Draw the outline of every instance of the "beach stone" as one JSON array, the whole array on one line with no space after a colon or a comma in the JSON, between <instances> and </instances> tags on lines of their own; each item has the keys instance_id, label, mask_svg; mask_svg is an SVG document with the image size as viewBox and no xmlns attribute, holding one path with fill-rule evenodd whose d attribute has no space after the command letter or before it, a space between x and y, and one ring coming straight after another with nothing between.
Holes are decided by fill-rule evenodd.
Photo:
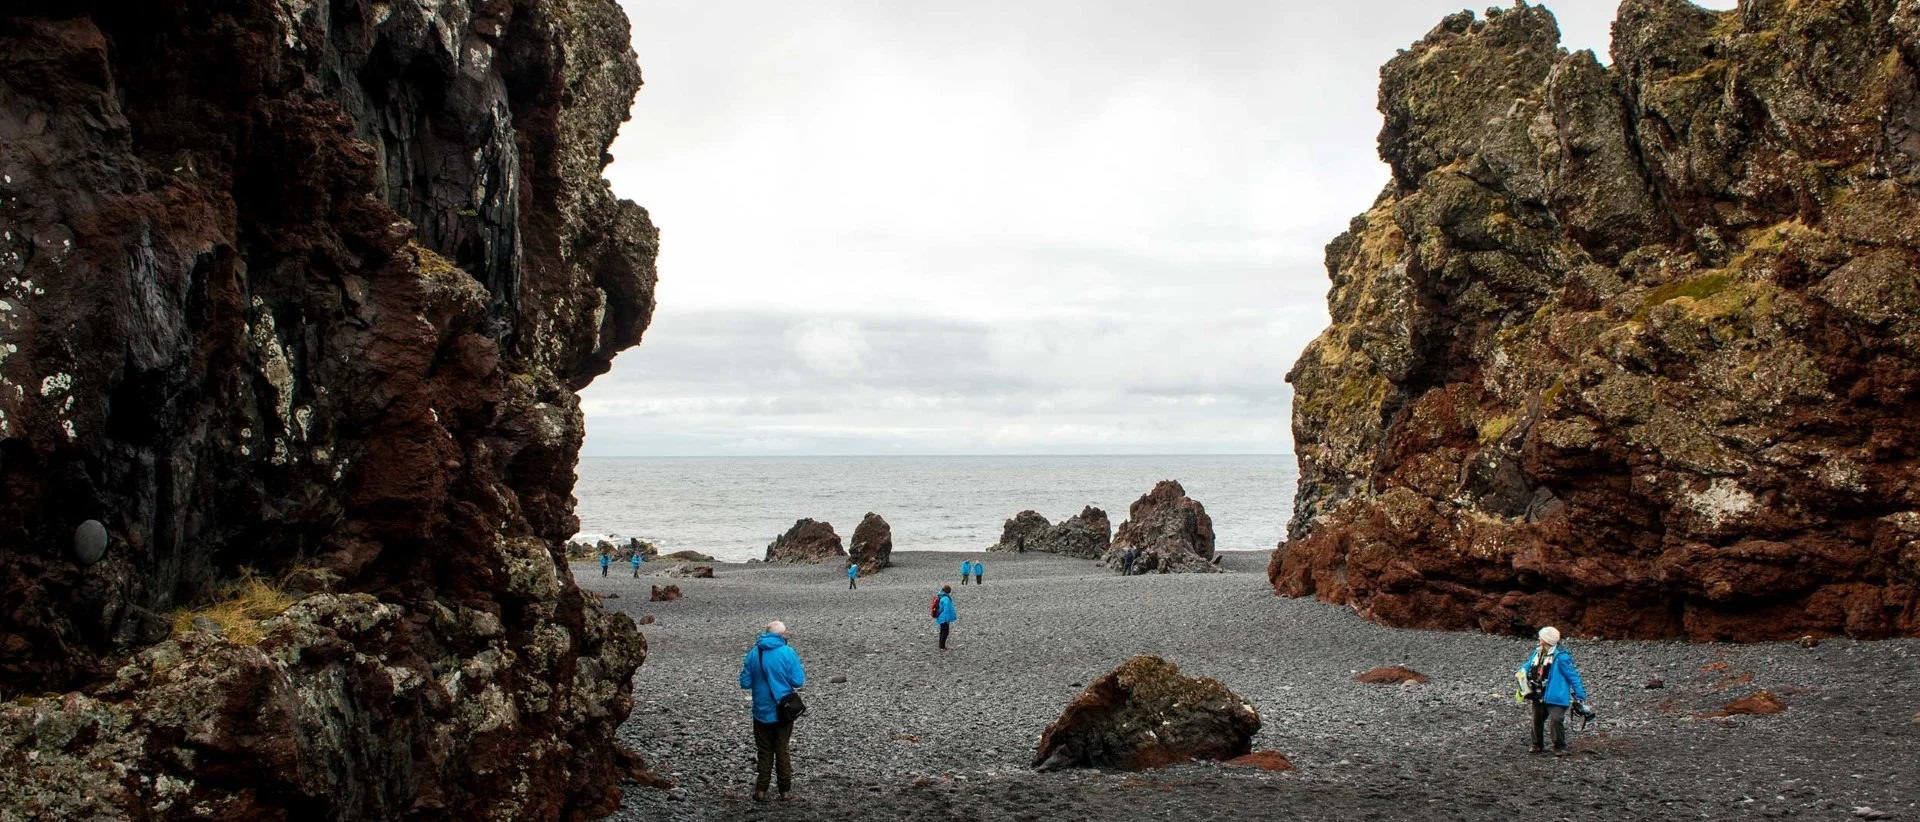
<instances>
[{"instance_id":1,"label":"beach stone","mask_svg":"<svg viewBox=\"0 0 1920 822\"><path fill-rule=\"evenodd\" d=\"M798 520L791 528L768 545L765 556L766 562L809 563L819 563L831 558L846 557L847 553L840 538L829 523L804 518Z\"/></svg>"},{"instance_id":2,"label":"beach stone","mask_svg":"<svg viewBox=\"0 0 1920 822\"><path fill-rule=\"evenodd\" d=\"M669 578L714 578L714 569L709 565L675 564L660 572L658 576Z\"/></svg>"},{"instance_id":3,"label":"beach stone","mask_svg":"<svg viewBox=\"0 0 1920 822\"><path fill-rule=\"evenodd\" d=\"M649 614L642 616L636 621L638 625L646 625L653 624L656 620L656 616Z\"/></svg>"},{"instance_id":4,"label":"beach stone","mask_svg":"<svg viewBox=\"0 0 1920 822\"><path fill-rule=\"evenodd\" d=\"M1723 709L1700 715L1704 718L1714 718L1741 715L1774 715L1787 710L1787 704L1772 692L1762 690L1728 703Z\"/></svg>"},{"instance_id":5,"label":"beach stone","mask_svg":"<svg viewBox=\"0 0 1920 822\"><path fill-rule=\"evenodd\" d=\"M1655 678L1647 680L1643 687L1646 689L1664 689L1664 681L1661 679Z\"/></svg>"},{"instance_id":6,"label":"beach stone","mask_svg":"<svg viewBox=\"0 0 1920 822\"><path fill-rule=\"evenodd\" d=\"M1109 767L1125 770L1144 770L1196 759L1228 760L1251 753L1251 740L1262 724L1258 713L1251 704L1215 679L1183 676L1175 664L1156 656L1144 655L1131 658L1092 684L1067 705L1060 718L1044 730L1031 765L1044 771L1064 767Z\"/></svg>"},{"instance_id":7,"label":"beach stone","mask_svg":"<svg viewBox=\"0 0 1920 822\"><path fill-rule=\"evenodd\" d=\"M661 561L714 562L716 558L693 550L684 550L660 555L657 559Z\"/></svg>"},{"instance_id":8,"label":"beach stone","mask_svg":"<svg viewBox=\"0 0 1920 822\"><path fill-rule=\"evenodd\" d=\"M850 561L858 565L860 576L867 576L889 566L893 545L890 526L882 516L869 511L856 528L851 538Z\"/></svg>"},{"instance_id":9,"label":"beach stone","mask_svg":"<svg viewBox=\"0 0 1920 822\"><path fill-rule=\"evenodd\" d=\"M1387 666L1373 669L1355 676L1356 681L1371 684L1382 684L1425 683L1430 680L1427 676L1404 666Z\"/></svg>"},{"instance_id":10,"label":"beach stone","mask_svg":"<svg viewBox=\"0 0 1920 822\"><path fill-rule=\"evenodd\" d=\"M1808 635L1800 638L1797 642L1800 648L1809 649L1817 647L1820 643L1818 638L1812 635Z\"/></svg>"},{"instance_id":11,"label":"beach stone","mask_svg":"<svg viewBox=\"0 0 1920 822\"><path fill-rule=\"evenodd\" d=\"M676 585L656 586L651 586L650 601L672 601L682 598L681 589Z\"/></svg>"},{"instance_id":12,"label":"beach stone","mask_svg":"<svg viewBox=\"0 0 1920 822\"><path fill-rule=\"evenodd\" d=\"M842 684L848 682L848 678L843 675L836 675L829 678L829 684Z\"/></svg>"},{"instance_id":13,"label":"beach stone","mask_svg":"<svg viewBox=\"0 0 1920 822\"><path fill-rule=\"evenodd\" d=\"M1214 572L1220 570L1214 563L1215 538L1211 520L1200 502L1189 497L1177 480L1163 480L1130 506L1128 520L1117 529L1103 559L1104 564L1117 570L1121 567L1124 553L1130 549L1138 553L1132 567L1135 574L1181 572Z\"/></svg>"},{"instance_id":14,"label":"beach stone","mask_svg":"<svg viewBox=\"0 0 1920 822\"><path fill-rule=\"evenodd\" d=\"M1225 761L1223 764L1236 767L1248 767L1270 772L1282 772L1291 771L1294 767L1289 759L1277 752L1268 750L1256 752Z\"/></svg>"},{"instance_id":15,"label":"beach stone","mask_svg":"<svg viewBox=\"0 0 1920 822\"><path fill-rule=\"evenodd\" d=\"M88 566L97 562L103 557L110 542L110 538L104 524L89 518L76 527L73 536L73 552L76 560L83 566Z\"/></svg>"}]
</instances>

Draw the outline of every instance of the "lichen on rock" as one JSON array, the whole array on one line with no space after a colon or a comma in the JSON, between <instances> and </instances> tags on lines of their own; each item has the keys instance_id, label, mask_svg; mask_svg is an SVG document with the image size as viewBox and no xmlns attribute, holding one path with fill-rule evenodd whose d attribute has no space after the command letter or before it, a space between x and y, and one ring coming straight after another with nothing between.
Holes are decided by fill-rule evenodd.
<instances>
[{"instance_id":1,"label":"lichen on rock","mask_svg":"<svg viewBox=\"0 0 1920 822\"><path fill-rule=\"evenodd\" d=\"M1293 520L1268 574L1283 595L1317 595L1389 624L1520 633L1548 623L1582 634L1748 640L1844 633L1867 637L1920 633L1920 572L1912 561L1920 363L1913 340L1920 216L1920 13L1890 0L1808 3L1752 2L1713 12L1680 0L1625 0L1614 27L1613 66L1560 48L1552 14L1532 5L1453 15L1382 69L1380 152L1394 176L1375 204L1327 247L1332 322L1290 372L1300 479Z\"/></svg>"}]
</instances>

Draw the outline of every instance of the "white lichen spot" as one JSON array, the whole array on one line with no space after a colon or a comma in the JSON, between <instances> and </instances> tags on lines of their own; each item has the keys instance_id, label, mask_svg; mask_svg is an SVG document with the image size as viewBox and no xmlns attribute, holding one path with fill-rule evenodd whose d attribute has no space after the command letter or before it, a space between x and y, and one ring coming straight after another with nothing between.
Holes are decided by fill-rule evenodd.
<instances>
[{"instance_id":1,"label":"white lichen spot","mask_svg":"<svg viewBox=\"0 0 1920 822\"><path fill-rule=\"evenodd\" d=\"M77 433L74 425L71 420L61 420L61 427L68 441L73 443L77 438Z\"/></svg>"},{"instance_id":2,"label":"white lichen spot","mask_svg":"<svg viewBox=\"0 0 1920 822\"><path fill-rule=\"evenodd\" d=\"M312 460L318 464L324 465L330 461L331 457L330 449L323 447L313 447L310 452Z\"/></svg>"},{"instance_id":3,"label":"white lichen spot","mask_svg":"<svg viewBox=\"0 0 1920 822\"><path fill-rule=\"evenodd\" d=\"M239 446L239 451L242 456L251 456L251 448L245 445Z\"/></svg>"},{"instance_id":4,"label":"white lichen spot","mask_svg":"<svg viewBox=\"0 0 1920 822\"><path fill-rule=\"evenodd\" d=\"M64 373L59 373L46 377L42 380L40 392L42 397L50 397L56 394L68 391L74 382L72 376Z\"/></svg>"},{"instance_id":5,"label":"white lichen spot","mask_svg":"<svg viewBox=\"0 0 1920 822\"><path fill-rule=\"evenodd\" d=\"M1693 495L1685 501L1715 529L1725 523L1739 518L1757 507L1757 499L1734 480L1716 477L1705 491Z\"/></svg>"},{"instance_id":6,"label":"white lichen spot","mask_svg":"<svg viewBox=\"0 0 1920 822\"><path fill-rule=\"evenodd\" d=\"M289 450L284 440L275 439L272 454L270 458L270 462L275 465L283 465L287 463L289 456Z\"/></svg>"},{"instance_id":7,"label":"white lichen spot","mask_svg":"<svg viewBox=\"0 0 1920 822\"><path fill-rule=\"evenodd\" d=\"M12 304L6 300L0 299L0 312L11 312L13 308Z\"/></svg>"},{"instance_id":8,"label":"white lichen spot","mask_svg":"<svg viewBox=\"0 0 1920 822\"><path fill-rule=\"evenodd\" d=\"M292 416L294 425L293 435L299 439L305 439L309 434L312 412L309 406L301 406L294 409Z\"/></svg>"},{"instance_id":9,"label":"white lichen spot","mask_svg":"<svg viewBox=\"0 0 1920 822\"><path fill-rule=\"evenodd\" d=\"M244 439L250 439L252 435L252 431L250 427L244 427L240 429L240 436Z\"/></svg>"}]
</instances>

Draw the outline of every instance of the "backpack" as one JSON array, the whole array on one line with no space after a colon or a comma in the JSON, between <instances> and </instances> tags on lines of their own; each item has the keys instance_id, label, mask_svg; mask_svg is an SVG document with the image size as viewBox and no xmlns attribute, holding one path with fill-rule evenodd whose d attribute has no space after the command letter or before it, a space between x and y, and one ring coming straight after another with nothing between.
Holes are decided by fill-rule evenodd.
<instances>
[{"instance_id":1,"label":"backpack","mask_svg":"<svg viewBox=\"0 0 1920 822\"><path fill-rule=\"evenodd\" d=\"M939 615L939 603L940 595L936 594L933 599L930 605L930 617L937 619Z\"/></svg>"}]
</instances>

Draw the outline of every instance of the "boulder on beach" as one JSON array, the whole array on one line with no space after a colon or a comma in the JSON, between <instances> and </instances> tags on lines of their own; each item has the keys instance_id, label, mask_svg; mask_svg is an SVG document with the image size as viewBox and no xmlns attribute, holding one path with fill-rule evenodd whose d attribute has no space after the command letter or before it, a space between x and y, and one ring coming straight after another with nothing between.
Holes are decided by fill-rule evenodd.
<instances>
[{"instance_id":1,"label":"boulder on beach","mask_svg":"<svg viewBox=\"0 0 1920 822\"><path fill-rule=\"evenodd\" d=\"M1740 715L1771 715L1783 712L1788 709L1786 703L1770 691L1762 690L1728 703L1723 709L1703 714L1701 718L1716 718Z\"/></svg>"},{"instance_id":2,"label":"boulder on beach","mask_svg":"<svg viewBox=\"0 0 1920 822\"><path fill-rule=\"evenodd\" d=\"M692 550L682 550L658 556L658 560L664 562L712 562L716 561L714 557Z\"/></svg>"},{"instance_id":3,"label":"boulder on beach","mask_svg":"<svg viewBox=\"0 0 1920 822\"><path fill-rule=\"evenodd\" d=\"M1132 567L1134 573L1214 572L1221 569L1214 563L1215 539L1211 521L1200 502L1189 497L1178 481L1163 480L1129 507L1129 519L1117 529L1103 559L1107 567L1122 568L1125 551L1132 550L1137 554Z\"/></svg>"},{"instance_id":4,"label":"boulder on beach","mask_svg":"<svg viewBox=\"0 0 1920 822\"><path fill-rule=\"evenodd\" d=\"M845 558L847 554L840 538L829 523L804 518L797 521L791 528L768 545L765 556L765 562L810 563L819 563L832 558Z\"/></svg>"},{"instance_id":5,"label":"boulder on beach","mask_svg":"<svg viewBox=\"0 0 1920 822\"><path fill-rule=\"evenodd\" d=\"M621 540L607 539L591 540L576 538L565 543L567 558L572 561L595 560L604 553L617 561L625 561L638 554L645 558L652 558L658 555L658 548L653 543L635 538Z\"/></svg>"},{"instance_id":6,"label":"boulder on beach","mask_svg":"<svg viewBox=\"0 0 1920 822\"><path fill-rule=\"evenodd\" d=\"M667 578L714 578L714 570L711 566L705 565L683 564L673 564L656 575Z\"/></svg>"},{"instance_id":7,"label":"boulder on beach","mask_svg":"<svg viewBox=\"0 0 1920 822\"><path fill-rule=\"evenodd\" d=\"M1289 759L1278 752L1269 750L1256 752L1228 760L1222 764L1235 767L1247 767L1272 772L1282 772L1291 771L1294 767Z\"/></svg>"},{"instance_id":8,"label":"boulder on beach","mask_svg":"<svg viewBox=\"0 0 1920 822\"><path fill-rule=\"evenodd\" d=\"M1125 770L1144 770L1196 759L1222 761L1250 754L1251 740L1261 727L1260 715L1251 704L1214 679L1180 675L1177 665L1156 656L1144 655L1130 659L1086 688L1043 733L1031 764L1043 770L1067 767L1110 767Z\"/></svg>"},{"instance_id":9,"label":"boulder on beach","mask_svg":"<svg viewBox=\"0 0 1920 822\"><path fill-rule=\"evenodd\" d=\"M890 525L879 514L868 512L856 528L851 538L850 561L858 565L860 576L868 576L890 565L890 558L893 547Z\"/></svg>"},{"instance_id":10,"label":"boulder on beach","mask_svg":"<svg viewBox=\"0 0 1920 822\"><path fill-rule=\"evenodd\" d=\"M1370 684L1388 684L1425 683L1429 681L1427 676L1404 666L1385 666L1370 670L1353 677L1357 681Z\"/></svg>"},{"instance_id":11,"label":"boulder on beach","mask_svg":"<svg viewBox=\"0 0 1920 822\"><path fill-rule=\"evenodd\" d=\"M660 602L676 600L682 598L681 589L676 585L667 585L663 586L655 585L651 587L650 601Z\"/></svg>"},{"instance_id":12,"label":"boulder on beach","mask_svg":"<svg viewBox=\"0 0 1920 822\"><path fill-rule=\"evenodd\" d=\"M1012 553L1037 552L1091 559L1100 558L1110 547L1112 528L1106 513L1097 507L1086 506L1081 513L1058 524L1050 524L1045 517L1032 510L1023 511L1005 522L1000 541L987 551Z\"/></svg>"}]
</instances>

